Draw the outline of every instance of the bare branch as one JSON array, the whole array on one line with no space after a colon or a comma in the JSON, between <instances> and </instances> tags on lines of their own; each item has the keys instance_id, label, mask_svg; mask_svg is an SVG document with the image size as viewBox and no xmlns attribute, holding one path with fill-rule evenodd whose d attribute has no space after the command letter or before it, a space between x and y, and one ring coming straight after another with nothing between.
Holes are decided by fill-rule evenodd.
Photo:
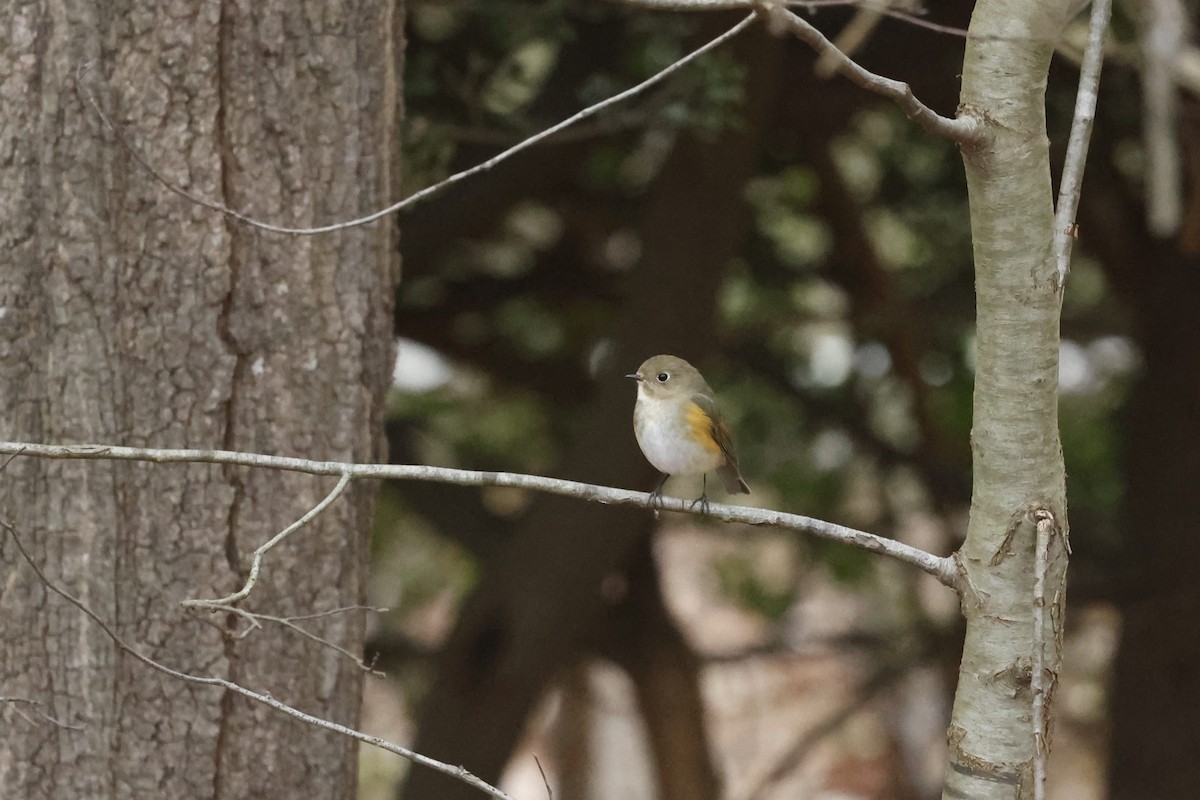
<instances>
[{"instance_id":1,"label":"bare branch","mask_svg":"<svg viewBox=\"0 0 1200 800\"><path fill-rule=\"evenodd\" d=\"M869 6L859 8L852 18L841 30L833 43L835 49L852 58L854 53L872 36L885 16L883 9ZM828 79L840 71L839 59L829 51L820 54L814 68L816 75L823 79Z\"/></svg>"},{"instance_id":2,"label":"bare branch","mask_svg":"<svg viewBox=\"0 0 1200 800\"><path fill-rule=\"evenodd\" d=\"M824 57L829 59L838 71L862 88L893 100L912 119L927 132L963 145L978 145L986 135L979 121L968 115L954 119L941 116L916 98L908 84L878 75L865 69L836 47L819 30L779 3L758 1L753 6L765 16L775 30L789 30Z\"/></svg>"},{"instance_id":3,"label":"bare branch","mask_svg":"<svg viewBox=\"0 0 1200 800\"><path fill-rule=\"evenodd\" d=\"M142 461L156 463L219 463L298 472L317 475L344 475L354 479L364 478L425 481L471 486L493 485L538 491L606 504L647 506L646 493L565 480L518 473L475 471L419 465L358 464L216 450L181 450L138 448L103 445L48 445L0 441L0 455L14 454L49 459ZM841 542L902 561L930 574L949 587L959 589L959 580L952 558L938 556L900 542L825 521L779 511L721 504L709 504L707 517L728 522L779 527ZM663 510L699 514L703 512L680 498L664 498L656 505Z\"/></svg>"},{"instance_id":4,"label":"bare branch","mask_svg":"<svg viewBox=\"0 0 1200 800\"><path fill-rule=\"evenodd\" d=\"M507 149L490 159L453 175L385 208L359 218L317 227L305 228L283 226L261 221L219 202L202 197L172 182L151 164L123 135L102 109L94 94L84 85L83 78L92 64L85 65L76 75L76 85L81 96L136 162L168 190L196 204L221 213L259 229L274 233L303 236L326 234L367 224L403 210L460 181L491 169L512 156L552 136L562 130L642 92L739 34L755 21L757 15L751 14L724 33L640 83L593 105Z\"/></svg>"},{"instance_id":5,"label":"bare branch","mask_svg":"<svg viewBox=\"0 0 1200 800\"><path fill-rule=\"evenodd\" d=\"M384 607L380 607L361 605L352 605L332 609L325 611L302 615L290 616L285 619L289 622L295 622L315 619L353 611L367 611L372 613L381 614L386 613L391 609Z\"/></svg>"},{"instance_id":6,"label":"bare branch","mask_svg":"<svg viewBox=\"0 0 1200 800\"><path fill-rule=\"evenodd\" d=\"M753 5L751 0L616 0L619 4L645 8L653 10L688 12L731 10L749 8Z\"/></svg>"},{"instance_id":7,"label":"bare branch","mask_svg":"<svg viewBox=\"0 0 1200 800\"><path fill-rule=\"evenodd\" d=\"M182 606L195 608L224 609L248 596L257 581L264 554L292 533L307 524L324 510L345 491L352 478L349 473L343 473L338 483L325 498L296 521L254 551L251 568L246 583L239 591L225 597L215 600L188 599L180 602Z\"/></svg>"},{"instance_id":8,"label":"bare branch","mask_svg":"<svg viewBox=\"0 0 1200 800\"><path fill-rule=\"evenodd\" d=\"M236 634L232 634L232 638L240 639L245 638L255 630L261 629L263 621L275 623L292 630L304 637L333 650L346 657L362 670L384 678L386 673L376 669L357 655L335 643L312 632L295 623L295 619L310 619L335 613L334 611L297 617L281 617L254 612L232 605L223 604L217 601L184 601L184 605L190 603L195 607L202 607L212 611L221 611L233 614L246 620L249 624L245 630ZM222 632L228 634L228 630Z\"/></svg>"},{"instance_id":9,"label":"bare branch","mask_svg":"<svg viewBox=\"0 0 1200 800\"><path fill-rule=\"evenodd\" d=\"M550 784L545 771L536 755L532 756L541 776L547 792L547 800L553 800L553 792L550 786Z\"/></svg>"},{"instance_id":10,"label":"bare branch","mask_svg":"<svg viewBox=\"0 0 1200 800\"><path fill-rule=\"evenodd\" d=\"M38 708L44 704L40 701L21 697L0 696L0 703L5 704L19 716L31 724L36 725L36 721L22 711L20 705L26 705L31 707L31 711L43 720L57 727L70 730L84 730L85 726L65 723L42 711Z\"/></svg>"},{"instance_id":11,"label":"bare branch","mask_svg":"<svg viewBox=\"0 0 1200 800\"><path fill-rule=\"evenodd\" d=\"M1083 173L1094 120L1103 55L1105 37L1111 12L1111 0L1093 0L1088 41L1082 63L1072 126L1063 169L1055 218L1054 244L1057 266L1058 290L1062 292L1070 266L1072 246L1076 231L1075 218L1080 196Z\"/></svg>"},{"instance_id":12,"label":"bare branch","mask_svg":"<svg viewBox=\"0 0 1200 800\"><path fill-rule=\"evenodd\" d=\"M27 551L15 529L0 518L0 526L8 532L21 555L45 587L74 606L100 627L117 648L149 667L170 677L190 683L221 688L235 693L312 725L364 742L460 780L500 800L514 800L510 795L470 773L463 767L450 765L387 741L334 722L305 713L282 702L267 694L259 693L222 678L191 675L168 667L148 657L125 642L108 624L86 605L63 588L50 581Z\"/></svg>"},{"instance_id":13,"label":"bare branch","mask_svg":"<svg viewBox=\"0 0 1200 800\"><path fill-rule=\"evenodd\" d=\"M1044 633L1046 606L1046 593L1045 588L1052 528L1055 524L1053 515L1047 509L1041 509L1033 513L1036 530L1034 585L1033 646L1031 664L1031 677L1032 707L1031 722L1034 741L1034 800L1045 800L1046 767L1048 751L1046 736L1049 726L1044 669Z\"/></svg>"}]
</instances>

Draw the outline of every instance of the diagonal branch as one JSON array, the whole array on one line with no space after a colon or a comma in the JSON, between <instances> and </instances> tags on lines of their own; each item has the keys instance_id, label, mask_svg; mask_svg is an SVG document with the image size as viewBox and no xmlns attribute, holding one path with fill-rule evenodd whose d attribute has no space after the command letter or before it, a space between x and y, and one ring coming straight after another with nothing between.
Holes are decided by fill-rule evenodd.
<instances>
[{"instance_id":1,"label":"diagonal branch","mask_svg":"<svg viewBox=\"0 0 1200 800\"><path fill-rule=\"evenodd\" d=\"M262 622L272 622L289 629L308 639L332 650L349 659L361 670L384 678L387 674L377 669L362 658L343 647L297 624L295 620L324 616L337 611L296 617L282 617L249 611L234 605L227 605L214 601L184 601L184 605L191 604L214 611L223 611L248 621L246 629L237 634L226 634L238 639L245 638L256 630L263 628ZM366 607L356 606L341 610L352 610Z\"/></svg>"},{"instance_id":2,"label":"diagonal branch","mask_svg":"<svg viewBox=\"0 0 1200 800\"><path fill-rule=\"evenodd\" d=\"M544 492L605 504L647 506L646 493L567 480L517 473L477 471L418 465L358 464L218 450L194 450L137 448L103 445L49 445L0 441L0 455L17 455L50 459L142 461L156 463L216 463L299 472L316 475L343 475L353 479L364 478L427 481L472 486L494 485ZM898 541L817 519L779 511L722 504L709 504L707 517L728 522L779 527L847 544L890 557L911 565L933 576L945 585L958 590L960 580L952 558L940 557ZM680 498L663 498L656 506L664 510L686 513L704 514Z\"/></svg>"},{"instance_id":3,"label":"diagonal branch","mask_svg":"<svg viewBox=\"0 0 1200 800\"><path fill-rule=\"evenodd\" d=\"M832 67L863 89L879 94L893 101L925 131L965 146L981 145L985 137L984 129L978 120L971 116L952 118L940 116L916 97L908 84L870 72L841 51L814 26L779 3L758 0L752 4L757 12L767 18L774 30L788 30L832 63Z\"/></svg>"},{"instance_id":4,"label":"diagonal branch","mask_svg":"<svg viewBox=\"0 0 1200 800\"><path fill-rule=\"evenodd\" d=\"M181 606L196 608L208 608L213 610L226 609L248 596L257 582L264 554L292 533L310 522L336 500L344 491L351 481L351 474L343 473L339 481L326 497L297 520L254 551L251 568L244 586L237 592L216 600L191 599L183 600Z\"/></svg>"},{"instance_id":5,"label":"diagonal branch","mask_svg":"<svg viewBox=\"0 0 1200 800\"><path fill-rule=\"evenodd\" d=\"M236 693L314 726L329 730L390 752L460 780L500 800L514 800L511 796L472 774L463 767L450 765L382 739L325 719L308 714L277 700L268 694L256 692L226 679L215 677L197 676L170 668L148 657L128 644L100 617L90 608L63 588L50 581L27 551L14 528L0 518L0 527L7 531L21 555L43 585L78 609L100 627L117 648L149 667L170 677L190 683L217 687Z\"/></svg>"},{"instance_id":6,"label":"diagonal branch","mask_svg":"<svg viewBox=\"0 0 1200 800\"><path fill-rule=\"evenodd\" d=\"M489 160L457 173L402 200L360 218L309 228L288 227L261 221L219 202L205 198L172 182L151 164L124 136L103 110L95 96L84 84L83 78L93 64L87 63L77 72L76 85L82 98L138 164L170 191L196 204L221 213L259 229L274 233L303 236L320 235L368 224L405 209L452 185L477 174L491 169L512 156L599 112L638 94L736 36L756 21L756 14L751 14L724 33L635 86L599 102L501 152Z\"/></svg>"},{"instance_id":7,"label":"diagonal branch","mask_svg":"<svg viewBox=\"0 0 1200 800\"><path fill-rule=\"evenodd\" d=\"M1111 0L1093 0L1088 41L1082 63L1073 120L1060 185L1059 196L1055 215L1054 246L1056 259L1058 290L1062 291L1069 271L1072 247L1076 232L1075 219L1080 197L1083 173L1096 110L1099 81L1104 54L1104 41L1111 13Z\"/></svg>"},{"instance_id":8,"label":"diagonal branch","mask_svg":"<svg viewBox=\"0 0 1200 800\"><path fill-rule=\"evenodd\" d=\"M85 726L65 723L39 709L44 704L40 701L27 698L0 695L0 704L5 704L17 715L32 725L39 724L20 709L22 705L29 706L31 712L44 721L63 729L80 731L85 730Z\"/></svg>"}]
</instances>

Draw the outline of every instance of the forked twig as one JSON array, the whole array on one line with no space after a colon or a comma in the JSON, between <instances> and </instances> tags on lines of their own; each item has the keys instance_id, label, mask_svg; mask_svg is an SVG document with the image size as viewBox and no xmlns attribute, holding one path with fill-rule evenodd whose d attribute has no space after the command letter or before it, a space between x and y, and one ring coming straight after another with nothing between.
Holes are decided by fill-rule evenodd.
<instances>
[{"instance_id":1,"label":"forked twig","mask_svg":"<svg viewBox=\"0 0 1200 800\"><path fill-rule=\"evenodd\" d=\"M891 99L925 131L963 145L974 145L981 142L985 133L980 121L971 116L950 118L939 115L916 97L908 84L876 74L864 68L840 50L815 27L780 3L760 0L756 0L753 6L775 26L791 32L823 56L827 57L836 70L862 88Z\"/></svg>"},{"instance_id":2,"label":"forked twig","mask_svg":"<svg viewBox=\"0 0 1200 800\"><path fill-rule=\"evenodd\" d=\"M199 676L175 670L148 657L128 644L100 617L85 604L63 588L49 580L27 551L15 529L4 520L0 520L0 527L7 531L22 557L45 587L75 607L95 623L119 649L143 664L167 676L190 683L221 688L267 706L311 725L343 735L387 751L462 781L499 800L515 800L510 795L472 774L463 767L450 765L385 740L299 710L266 694L257 692L223 678Z\"/></svg>"},{"instance_id":3,"label":"forked twig","mask_svg":"<svg viewBox=\"0 0 1200 800\"><path fill-rule=\"evenodd\" d=\"M310 522L342 494L352 479L350 472L344 472L337 484L323 500L290 525L254 551L249 575L242 589L225 597L216 600L188 599L181 601L181 605L192 608L226 609L248 596L258 579L263 558L266 553L289 535Z\"/></svg>"}]
</instances>

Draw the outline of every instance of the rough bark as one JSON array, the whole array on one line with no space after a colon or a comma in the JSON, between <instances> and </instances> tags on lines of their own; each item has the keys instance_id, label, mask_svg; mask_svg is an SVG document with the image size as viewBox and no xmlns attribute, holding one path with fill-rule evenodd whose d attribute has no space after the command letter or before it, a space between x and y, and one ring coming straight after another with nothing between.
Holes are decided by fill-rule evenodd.
<instances>
[{"instance_id":1,"label":"rough bark","mask_svg":"<svg viewBox=\"0 0 1200 800\"><path fill-rule=\"evenodd\" d=\"M988 144L964 153L970 203L976 275L978 340L973 415L973 496L967 538L958 557L971 589L963 599L967 631L948 740L950 748L944 798L1033 798L1035 742L1031 726L1031 656L1034 646L1034 511L1048 510L1066 532L1065 478L1057 420L1057 378L1060 298L1056 289L1052 247L1053 207L1045 117L1045 86L1054 38L1063 26L1067 3L1035 0L990 0L976 4L965 56L960 113L977 115L990 128ZM1060 664L1059 641L1066 563L1061 536L1050 547L1044 653L1046 682L1052 691Z\"/></svg>"},{"instance_id":2,"label":"rough bark","mask_svg":"<svg viewBox=\"0 0 1200 800\"><path fill-rule=\"evenodd\" d=\"M396 276L392 227L387 223L320 238L288 238L260 233L171 194L140 168L74 90L76 71L118 127L172 181L260 217L302 225L355 216L389 199L395 103L390 0L316 0L300 9L283 3L119 3L49 0L16 5L7 12L8 43L0 53L0 214L0 437L16 440L238 449L360 461L379 460L382 400L391 365L391 290ZM143 653L176 669L231 679L342 723L357 719L360 689L358 668L331 650L270 627L238 641L228 635L236 620L184 613L178 600L226 593L244 581L249 552L320 499L331 483L302 476L213 467L53 462L17 458L0 480L0 508L52 579L69 588ZM94 624L40 586L6 537L0 541L0 690L73 727L58 726L9 704L0 709L0 786L5 797L44 798L355 796L356 747L218 690L176 683L119 654ZM373 487L360 486L271 555L247 609L281 615L327 610L361 601ZM362 616L343 613L310 622L313 631L353 651L362 645Z\"/></svg>"}]
</instances>

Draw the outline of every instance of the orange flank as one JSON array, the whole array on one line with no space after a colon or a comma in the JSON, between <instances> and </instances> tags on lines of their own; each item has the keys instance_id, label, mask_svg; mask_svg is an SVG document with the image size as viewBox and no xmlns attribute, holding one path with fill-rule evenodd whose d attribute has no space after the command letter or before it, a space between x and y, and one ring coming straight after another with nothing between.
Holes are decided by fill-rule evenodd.
<instances>
[{"instance_id":1,"label":"orange flank","mask_svg":"<svg viewBox=\"0 0 1200 800\"><path fill-rule=\"evenodd\" d=\"M697 404L693 402L689 402L687 407L686 420L692 432L695 441L700 444L708 451L715 454L722 450L713 435L713 421L705 411Z\"/></svg>"}]
</instances>

